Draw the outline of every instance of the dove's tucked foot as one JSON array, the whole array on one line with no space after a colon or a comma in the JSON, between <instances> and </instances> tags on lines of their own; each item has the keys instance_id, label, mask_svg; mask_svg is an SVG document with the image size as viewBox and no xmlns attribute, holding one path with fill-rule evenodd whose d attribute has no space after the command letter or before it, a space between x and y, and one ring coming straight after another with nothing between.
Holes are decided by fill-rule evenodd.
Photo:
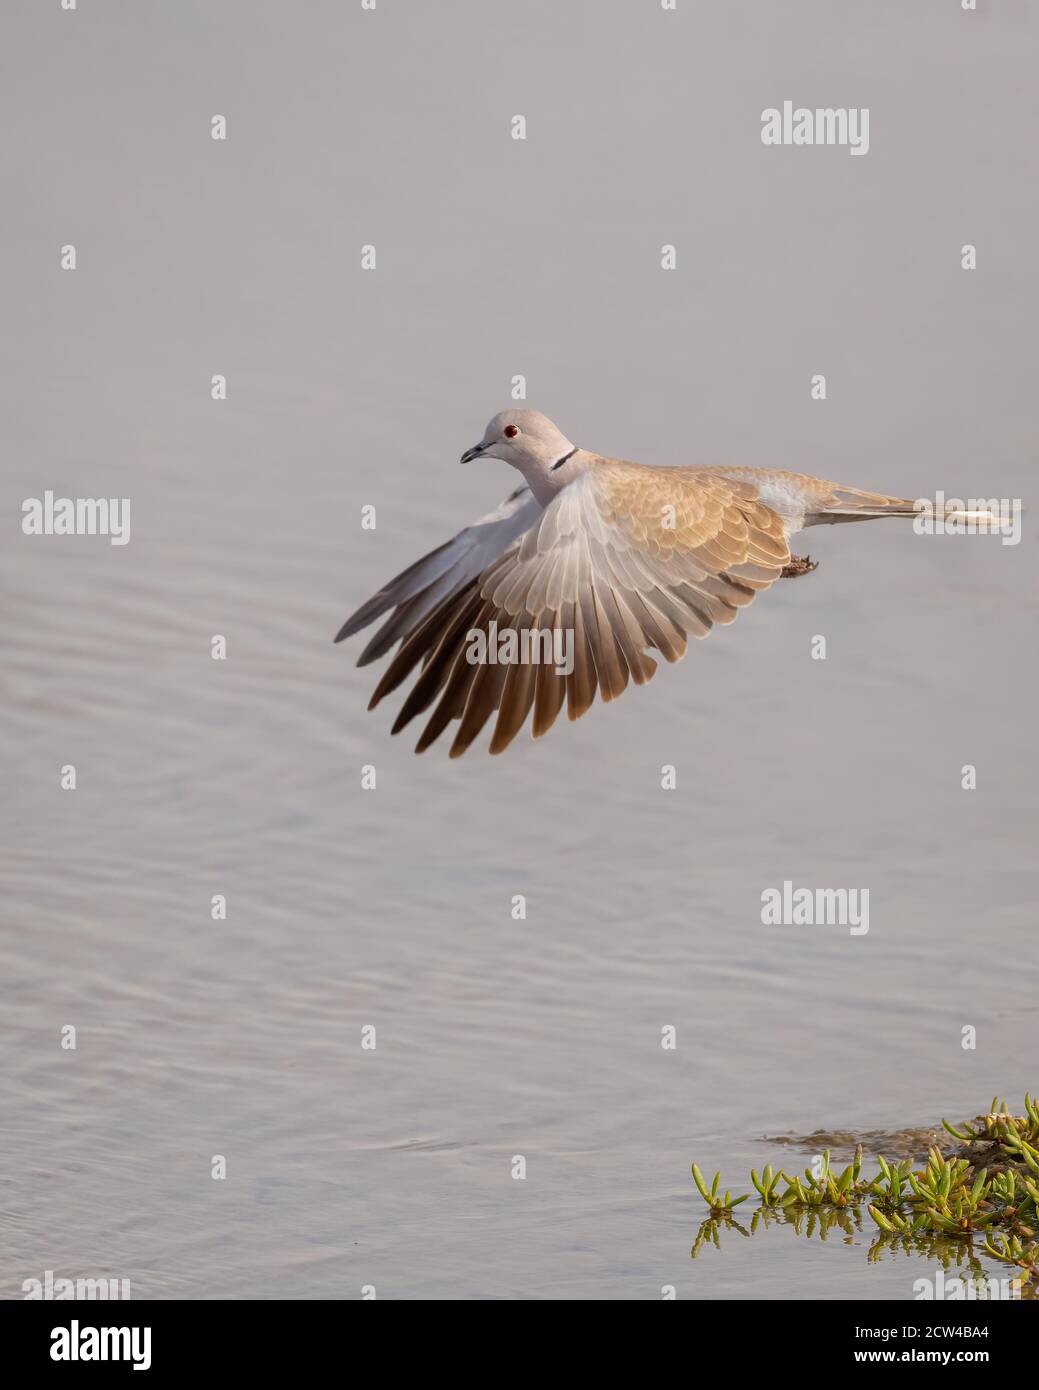
<instances>
[{"instance_id":1,"label":"dove's tucked foot","mask_svg":"<svg viewBox=\"0 0 1039 1390\"><path fill-rule=\"evenodd\" d=\"M818 566L818 562L812 561L810 557L800 557L792 555L790 563L781 569L781 577L787 578L798 577L814 571Z\"/></svg>"}]
</instances>

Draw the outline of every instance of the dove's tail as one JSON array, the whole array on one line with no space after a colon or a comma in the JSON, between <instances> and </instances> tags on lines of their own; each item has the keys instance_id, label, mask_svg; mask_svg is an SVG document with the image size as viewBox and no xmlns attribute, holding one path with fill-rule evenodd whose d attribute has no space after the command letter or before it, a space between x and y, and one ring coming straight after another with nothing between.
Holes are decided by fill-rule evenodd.
<instances>
[{"instance_id":1,"label":"dove's tail","mask_svg":"<svg viewBox=\"0 0 1039 1390\"><path fill-rule=\"evenodd\" d=\"M995 524L999 518L989 509L966 509L961 506L947 506L937 509L925 499L915 500L887 496L846 487L838 487L805 517L805 525L838 523L887 517L914 517L921 514L946 521L985 523Z\"/></svg>"}]
</instances>

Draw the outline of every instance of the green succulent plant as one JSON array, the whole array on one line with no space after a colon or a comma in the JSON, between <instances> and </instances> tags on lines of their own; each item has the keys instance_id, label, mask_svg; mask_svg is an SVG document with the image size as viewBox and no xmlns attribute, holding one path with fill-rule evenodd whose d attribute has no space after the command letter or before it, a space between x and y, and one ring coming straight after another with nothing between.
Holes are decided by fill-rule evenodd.
<instances>
[{"instance_id":1,"label":"green succulent plant","mask_svg":"<svg viewBox=\"0 0 1039 1390\"><path fill-rule=\"evenodd\" d=\"M710 1209L692 1250L694 1257L708 1241L718 1247L721 1226L747 1236L774 1220L793 1225L799 1232L824 1239L836 1227L847 1237L860 1228L863 1207L880 1233L869 1254L872 1260L888 1248L961 1262L961 1255L975 1274L982 1271L973 1252L976 1239L989 1257L1022 1270L1028 1280L1039 1282L1039 1102L1026 1094L1023 1115L1016 1115L997 1097L986 1113L958 1126L942 1121L944 1129L964 1147L948 1155L933 1145L923 1168L910 1159L892 1162L878 1155L876 1175L864 1176L862 1145L856 1149L854 1160L838 1174L832 1168L828 1149L822 1156L822 1167L791 1176L769 1164L749 1176L760 1201L747 1229L733 1220L733 1210L753 1195L720 1191L721 1174L716 1174L710 1189L696 1163L692 1165L693 1182Z\"/></svg>"}]
</instances>

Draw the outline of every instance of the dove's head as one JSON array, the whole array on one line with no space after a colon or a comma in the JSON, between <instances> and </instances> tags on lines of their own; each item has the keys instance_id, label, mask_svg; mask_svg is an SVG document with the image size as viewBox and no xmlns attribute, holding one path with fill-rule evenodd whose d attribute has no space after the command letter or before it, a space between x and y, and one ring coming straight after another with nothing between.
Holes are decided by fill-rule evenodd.
<instances>
[{"instance_id":1,"label":"dove's head","mask_svg":"<svg viewBox=\"0 0 1039 1390\"><path fill-rule=\"evenodd\" d=\"M549 418L537 411L526 409L511 409L499 413L488 423L481 442L466 451L460 459L463 464L480 457L491 457L505 461L521 471L536 493L540 490L534 483L550 479L556 487L565 480L557 475L565 470L563 466L576 451L575 447Z\"/></svg>"}]
</instances>

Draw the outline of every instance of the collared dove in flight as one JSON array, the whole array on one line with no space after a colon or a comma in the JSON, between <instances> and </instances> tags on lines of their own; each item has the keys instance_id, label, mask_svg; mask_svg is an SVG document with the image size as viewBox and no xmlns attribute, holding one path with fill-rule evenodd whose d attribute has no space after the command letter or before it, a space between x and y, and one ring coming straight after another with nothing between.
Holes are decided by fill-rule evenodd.
<instances>
[{"instance_id":1,"label":"collared dove in flight","mask_svg":"<svg viewBox=\"0 0 1039 1390\"><path fill-rule=\"evenodd\" d=\"M657 670L649 648L675 663L684 655L688 636L704 638L715 624L725 624L778 578L802 575L817 567L810 559L790 555L789 539L805 526L918 514L916 503L788 471L738 467L658 467L612 458L579 449L541 412L524 409L502 411L489 422L481 442L464 453L460 462L493 457L515 466L525 480L501 505L407 568L345 620L335 642L352 635L392 610L358 658L363 666L401 644L372 695L369 709L420 669L393 726L393 734L433 706L415 751L424 751L454 719L460 721L449 755L459 757L497 711L489 752L504 752L533 710L532 736L545 735L566 703L570 721L582 716L599 691L605 702L620 696L630 680L643 685ZM549 657L520 661L473 660L474 637L500 641L504 635L534 634L533 653L551 651L551 636L566 633L572 654L569 671ZM948 509L947 519L981 515Z\"/></svg>"}]
</instances>

